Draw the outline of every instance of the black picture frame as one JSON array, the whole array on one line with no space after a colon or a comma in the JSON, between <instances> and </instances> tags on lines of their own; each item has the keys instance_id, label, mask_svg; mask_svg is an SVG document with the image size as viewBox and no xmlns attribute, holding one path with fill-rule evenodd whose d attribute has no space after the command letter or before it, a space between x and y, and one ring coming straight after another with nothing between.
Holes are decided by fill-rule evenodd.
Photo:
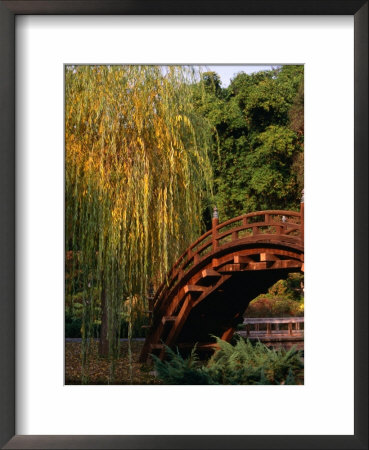
<instances>
[{"instance_id":1,"label":"black picture frame","mask_svg":"<svg viewBox=\"0 0 369 450\"><path fill-rule=\"evenodd\" d=\"M0 356L0 445L8 449L93 449L98 448L121 449L277 449L368 449L368 444L368 125L368 1L360 0L189 0L182 2L167 0L57 0L27 1L0 1ZM15 299L16 289L15 266L15 210L15 161L15 16L22 14L140 14L154 15L158 14L253 15L354 15L354 39L355 79L354 100L355 127L354 134L355 195L354 252L354 317L355 321L354 378L354 435L342 436L325 435L321 436L252 436L248 435L230 436L132 436L15 436Z\"/></svg>"}]
</instances>

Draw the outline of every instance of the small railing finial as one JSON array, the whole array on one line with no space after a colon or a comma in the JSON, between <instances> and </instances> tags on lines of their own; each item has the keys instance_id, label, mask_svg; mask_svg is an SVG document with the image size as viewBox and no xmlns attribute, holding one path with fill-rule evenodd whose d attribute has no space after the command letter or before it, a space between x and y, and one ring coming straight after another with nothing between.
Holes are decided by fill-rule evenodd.
<instances>
[{"instance_id":1,"label":"small railing finial","mask_svg":"<svg viewBox=\"0 0 369 450\"><path fill-rule=\"evenodd\" d=\"M213 211L213 219L217 219L219 218L218 211L216 206L214 206Z\"/></svg>"}]
</instances>

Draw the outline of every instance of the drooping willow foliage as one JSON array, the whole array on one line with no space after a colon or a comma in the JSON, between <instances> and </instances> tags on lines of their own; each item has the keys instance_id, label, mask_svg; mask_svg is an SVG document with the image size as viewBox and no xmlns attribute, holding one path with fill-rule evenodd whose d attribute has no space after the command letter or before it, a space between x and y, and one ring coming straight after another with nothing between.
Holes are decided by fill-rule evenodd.
<instances>
[{"instance_id":1,"label":"drooping willow foliage","mask_svg":"<svg viewBox=\"0 0 369 450\"><path fill-rule=\"evenodd\" d=\"M66 68L65 79L66 98L65 111L65 178L65 244L71 273L79 275L69 277L66 286L66 297L83 291L83 363L87 362L89 339L93 334L93 322L100 307L105 315L110 358L117 356L122 308L130 297L144 298L150 283L157 285L177 257L201 231L202 208L211 191L212 170L207 154L210 143L209 125L194 110L192 101L193 84L198 78L193 69L188 67L132 66L75 66Z\"/></svg>"}]
</instances>

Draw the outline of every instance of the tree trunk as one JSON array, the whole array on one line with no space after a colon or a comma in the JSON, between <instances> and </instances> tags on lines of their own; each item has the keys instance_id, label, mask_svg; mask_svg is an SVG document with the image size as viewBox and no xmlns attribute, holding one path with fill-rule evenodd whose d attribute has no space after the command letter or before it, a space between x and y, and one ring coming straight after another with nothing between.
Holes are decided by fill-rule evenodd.
<instances>
[{"instance_id":1,"label":"tree trunk","mask_svg":"<svg viewBox=\"0 0 369 450\"><path fill-rule=\"evenodd\" d=\"M109 353L108 330L108 319L106 299L106 293L105 284L103 281L102 285L101 298L101 305L102 313L101 326L99 346L99 353L101 357L108 357Z\"/></svg>"}]
</instances>

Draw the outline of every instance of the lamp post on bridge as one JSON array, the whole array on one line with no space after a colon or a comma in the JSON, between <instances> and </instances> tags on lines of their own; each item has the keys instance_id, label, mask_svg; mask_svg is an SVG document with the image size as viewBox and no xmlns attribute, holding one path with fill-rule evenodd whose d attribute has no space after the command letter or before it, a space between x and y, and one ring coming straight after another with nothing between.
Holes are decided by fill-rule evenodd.
<instances>
[{"instance_id":1,"label":"lamp post on bridge","mask_svg":"<svg viewBox=\"0 0 369 450\"><path fill-rule=\"evenodd\" d=\"M219 223L219 216L218 211L216 206L215 205L213 209L212 224L212 228L215 228Z\"/></svg>"}]
</instances>

